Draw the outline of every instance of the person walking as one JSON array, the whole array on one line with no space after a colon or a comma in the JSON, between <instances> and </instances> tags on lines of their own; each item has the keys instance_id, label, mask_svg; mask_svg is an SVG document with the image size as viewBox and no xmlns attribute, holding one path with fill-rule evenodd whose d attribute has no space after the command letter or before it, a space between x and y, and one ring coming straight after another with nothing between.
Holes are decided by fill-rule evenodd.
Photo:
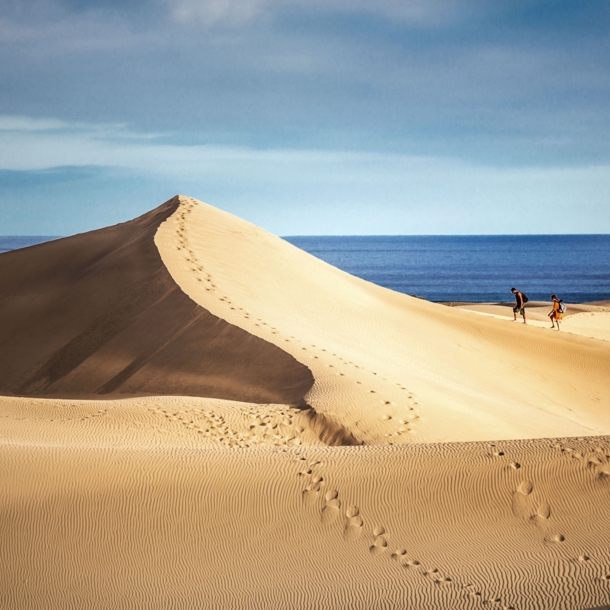
<instances>
[{"instance_id":1,"label":"person walking","mask_svg":"<svg viewBox=\"0 0 610 610\"><path fill-rule=\"evenodd\" d=\"M527 304L528 299L527 295L519 291L515 287L511 287L511 291L514 295L516 299L516 306L513 308L514 318L513 322L516 322L517 318L517 311L523 316L523 323L526 324L525 302Z\"/></svg>"},{"instance_id":2,"label":"person walking","mask_svg":"<svg viewBox=\"0 0 610 610\"><path fill-rule=\"evenodd\" d=\"M563 319L563 315L565 308L563 301L553 294L551 297L553 301L553 308L548 315L551 320L552 324L551 328L555 328L555 321L557 324L557 330L560 331L559 321Z\"/></svg>"}]
</instances>

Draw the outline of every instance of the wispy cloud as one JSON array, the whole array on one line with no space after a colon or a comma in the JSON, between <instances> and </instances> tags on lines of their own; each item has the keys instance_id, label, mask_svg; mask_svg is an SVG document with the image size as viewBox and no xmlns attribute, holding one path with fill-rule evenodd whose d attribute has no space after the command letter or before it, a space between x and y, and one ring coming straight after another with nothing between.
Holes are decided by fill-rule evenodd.
<instances>
[{"instance_id":1,"label":"wispy cloud","mask_svg":"<svg viewBox=\"0 0 610 610\"><path fill-rule=\"evenodd\" d=\"M0 115L0 131L23 131L27 132L34 131L44 131L62 129L70 126L68 122L51 119L44 119L20 116Z\"/></svg>"},{"instance_id":2,"label":"wispy cloud","mask_svg":"<svg viewBox=\"0 0 610 610\"><path fill-rule=\"evenodd\" d=\"M49 185L61 186L57 199L97 201L106 212L95 217L108 219L105 201L113 205L118 219L125 219L179 192L200 198L246 218L278 234L399 234L442 233L599 232L610 231L606 194L610 189L610 166L501 168L468 163L456 158L415 155L286 148L259 149L245 146L186 146L141 139L138 134L117 130L113 138L103 138L98 130L5 131L0 146L0 169L12 184L29 193L30 206L40 206L41 219L48 219L39 230L63 233L92 228L93 218L88 214L60 219L49 195ZM7 216L16 215L12 206L14 188L6 191ZM125 199L116 196L117 182L125 192L134 193Z\"/></svg>"},{"instance_id":3,"label":"wispy cloud","mask_svg":"<svg viewBox=\"0 0 610 610\"><path fill-rule=\"evenodd\" d=\"M0 2L0 170L29 172L64 166L62 186L72 177L87 199L109 192L105 178L117 186L111 196L139 192L172 194L185 190L238 212L278 231L295 231L276 227L279 209L286 218L286 200L294 203L289 216L303 223L315 199L330 209L321 219L336 217L335 228L349 201L383 210L377 220L362 213L369 223L384 223L383 214L406 218L404 208L421 217L420 231L451 218L457 231L466 218L474 231L495 231L510 209L520 208L510 219L514 233L536 216L539 230L547 228L546 215L569 225L570 205L582 212L582 200L591 201L589 226L603 226L608 213L606 169L610 163L610 71L610 4L558 0L377 0L33 0ZM45 201L49 191L31 187L28 196ZM102 173L76 172L74 166L105 168ZM488 209L481 203L483 196L495 203ZM565 218L548 212L564 208ZM27 179L14 182L27 191ZM21 202L17 189L10 196Z\"/></svg>"},{"instance_id":4,"label":"wispy cloud","mask_svg":"<svg viewBox=\"0 0 610 610\"><path fill-rule=\"evenodd\" d=\"M466 17L473 11L475 4L472 0L294 0L170 0L167 5L171 14L176 21L184 24L210 26L220 24L237 27L263 15L272 15L278 11L299 9L329 15L370 15L385 19L396 21L404 25L422 28L437 27Z\"/></svg>"},{"instance_id":5,"label":"wispy cloud","mask_svg":"<svg viewBox=\"0 0 610 610\"><path fill-rule=\"evenodd\" d=\"M236 27L244 24L261 14L264 10L269 8L270 0L177 0L168 4L171 15L177 23L188 25L209 26L220 24Z\"/></svg>"}]
</instances>

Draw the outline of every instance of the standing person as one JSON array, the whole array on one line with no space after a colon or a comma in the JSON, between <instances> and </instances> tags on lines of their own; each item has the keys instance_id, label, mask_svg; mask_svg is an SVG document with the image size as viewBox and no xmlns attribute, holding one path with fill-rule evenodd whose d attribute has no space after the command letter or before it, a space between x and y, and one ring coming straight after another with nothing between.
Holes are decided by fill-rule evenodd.
<instances>
[{"instance_id":1,"label":"standing person","mask_svg":"<svg viewBox=\"0 0 610 610\"><path fill-rule=\"evenodd\" d=\"M523 323L526 324L525 304L528 300L528 296L519 291L514 287L510 291L515 295L516 301L516 305L513 309L514 317L514 323L517 319L517 311L523 316Z\"/></svg>"},{"instance_id":2,"label":"standing person","mask_svg":"<svg viewBox=\"0 0 610 610\"><path fill-rule=\"evenodd\" d=\"M563 319L563 314L565 310L565 306L563 305L563 301L553 294L551 297L553 301L553 308L548 314L551 320L552 324L551 328L555 328L555 322L557 322L557 330L560 331L559 321Z\"/></svg>"}]
</instances>

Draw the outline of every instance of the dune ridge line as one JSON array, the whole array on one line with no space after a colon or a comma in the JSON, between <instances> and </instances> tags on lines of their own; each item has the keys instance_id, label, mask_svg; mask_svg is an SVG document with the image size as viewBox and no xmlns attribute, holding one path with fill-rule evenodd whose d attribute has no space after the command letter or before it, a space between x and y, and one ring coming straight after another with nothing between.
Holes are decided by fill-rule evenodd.
<instances>
[{"instance_id":1,"label":"dune ridge line","mask_svg":"<svg viewBox=\"0 0 610 610\"><path fill-rule=\"evenodd\" d=\"M154 238L162 259L174 280L195 302L222 319L272 343L311 369L315 382L304 399L318 413L328 416L365 444L401 444L405 443L604 434L610 432L610 413L602 406L610 400L610 354L604 343L568 334L553 335L537 328L523 328L399 294L355 278L315 258L262 229L211 206L180 195L178 209L161 224Z\"/></svg>"}]
</instances>

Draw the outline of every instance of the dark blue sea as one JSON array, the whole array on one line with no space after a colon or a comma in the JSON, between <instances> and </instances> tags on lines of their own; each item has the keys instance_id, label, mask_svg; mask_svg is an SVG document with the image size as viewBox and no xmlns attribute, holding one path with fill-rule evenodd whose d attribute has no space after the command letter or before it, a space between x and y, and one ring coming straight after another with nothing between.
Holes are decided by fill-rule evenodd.
<instances>
[{"instance_id":1,"label":"dark blue sea","mask_svg":"<svg viewBox=\"0 0 610 610\"><path fill-rule=\"evenodd\" d=\"M397 291L439 302L456 301L489 302L514 300L509 290L513 285L527 294L531 300L549 300L550 293L555 293L568 302L577 303L610 299L610 235L545 235L541 236L361 236L286 237L288 241L319 258L354 275ZM0 253L54 239L48 236L0 237Z\"/></svg>"},{"instance_id":2,"label":"dark blue sea","mask_svg":"<svg viewBox=\"0 0 610 610\"><path fill-rule=\"evenodd\" d=\"M55 239L57 239L57 236L0 236L0 254L4 252L37 244Z\"/></svg>"},{"instance_id":3,"label":"dark blue sea","mask_svg":"<svg viewBox=\"0 0 610 610\"><path fill-rule=\"evenodd\" d=\"M610 299L610 235L529 235L525 236L362 236L286 237L288 241L315 256L349 273L393 290L439 302L456 301L486 302L513 301L510 287L515 286L533 300L548 300L553 292L568 302L577 303Z\"/></svg>"}]
</instances>

